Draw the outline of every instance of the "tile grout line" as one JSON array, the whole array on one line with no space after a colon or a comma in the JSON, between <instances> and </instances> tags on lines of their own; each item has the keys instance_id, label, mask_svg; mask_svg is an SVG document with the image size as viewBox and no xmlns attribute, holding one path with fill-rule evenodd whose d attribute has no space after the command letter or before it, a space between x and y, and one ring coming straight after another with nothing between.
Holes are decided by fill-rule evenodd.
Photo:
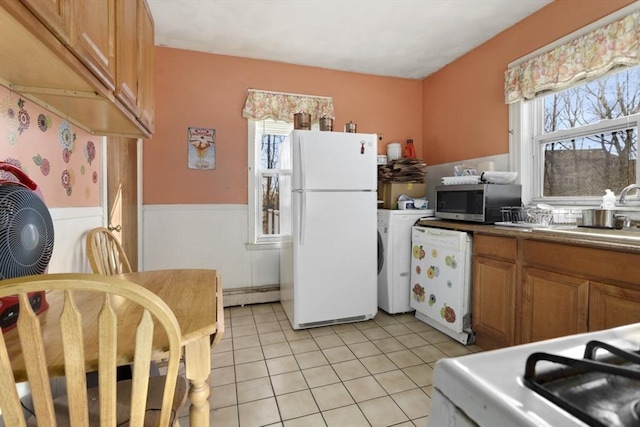
<instances>
[{"instance_id":1,"label":"tile grout line","mask_svg":"<svg viewBox=\"0 0 640 427\"><path fill-rule=\"evenodd\" d=\"M428 366L432 369L437 360L429 362L425 361L414 349L418 348L423 346L408 347L404 342L397 339L400 336L415 335L426 342L425 346L431 346L447 357L456 357L450 355L442 348L437 344L441 344L451 341L438 336L439 342L431 342L420 335L422 333L427 333L433 331L432 328L425 330L413 329L407 325L412 323L412 319L401 315L396 318L386 316L392 316L385 313L378 312L382 315L377 322L375 318L371 320L375 326L369 327L359 323L332 325L325 326L326 331L318 333L319 328L314 331L309 331L309 336L318 350L312 350L295 353L290 343L307 338L292 339L283 325L283 319L278 315L282 310L275 311L276 306L270 303L269 310L257 312L253 311L255 306L244 307L249 308L239 316L233 316L238 311L231 309L228 322L231 324L229 337L231 350L231 358L234 376L234 380L236 403L235 407L237 423L240 424L240 409L237 370L236 368L243 364L237 365L236 352L243 349L237 349L234 339L242 337L235 337L233 331L234 327L232 319L251 315L251 322L246 322L254 327L258 345L254 346L252 345L242 348L245 349L259 346L261 356L266 368L270 389L278 411L279 421L282 425L287 421L293 420L307 416L316 414L320 414L324 423L327 424L327 420L325 416L325 411L321 410L316 395L314 395L313 390L326 385L340 384L346 391L365 420L370 426L370 423L360 406L361 403L382 397L386 397L390 398L392 403L399 409L409 422L414 422L411 418L394 399L392 394L386 389L375 375L384 374L382 373L397 371L406 376L414 387L408 390L400 391L396 394L411 390L418 390L425 394L428 398L432 397L423 389L430 385L421 386L410 376L403 370L415 366L423 365ZM280 343L285 343L290 354L297 366L296 372L300 372L306 386L304 390L308 390L318 411L306 415L285 420L283 420L282 410L278 401L278 396L272 380L273 376L266 361L286 356L276 356L268 358L265 352L265 346ZM380 396L358 402L356 401L355 397L345 384L345 380L339 375L334 365L354 360L362 364L368 374L384 392L384 396ZM318 351L326 360L328 364L316 366L328 366L337 378L338 382L315 387L311 386L300 365L297 356L312 351ZM387 371L382 371L375 374L367 366L362 363L363 359L374 356L358 356L350 345L360 344L365 343L370 344L379 352L379 356L382 356L395 368ZM415 365L408 365L403 368L391 359L389 355L395 353L407 351L422 362ZM261 316L266 314L273 315L274 319L273 322L278 324L278 331L260 332L258 328L259 322L255 315ZM325 352L329 349L338 347L343 347L349 351L354 358L345 360L332 362ZM392 351L385 351L380 345L380 343L376 344L374 340L390 339L391 338L395 339L403 348ZM284 341L275 341L269 344L263 344L262 338L265 333L278 332L282 333L284 337ZM389 337L381 338L372 338L363 332L376 327L386 333ZM358 332L362 334L366 340L347 343L344 338L345 335L352 332ZM335 335L341 344L337 345L331 345L324 348L322 346L328 344L322 342L321 337ZM389 329L395 326L403 326L408 329L408 332L395 335ZM329 409L331 410L346 407L351 405L347 405ZM349 330L345 325L352 325L354 330ZM245 322L235 327L245 326ZM282 393L283 396L295 392ZM250 336L253 334L249 334L245 336ZM251 401L242 403L250 403Z\"/></svg>"}]
</instances>

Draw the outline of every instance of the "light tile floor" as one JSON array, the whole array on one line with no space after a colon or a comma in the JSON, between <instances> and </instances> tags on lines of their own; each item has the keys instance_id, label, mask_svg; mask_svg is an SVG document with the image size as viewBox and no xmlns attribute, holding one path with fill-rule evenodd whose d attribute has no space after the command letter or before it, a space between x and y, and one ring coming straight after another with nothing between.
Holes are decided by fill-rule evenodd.
<instances>
[{"instance_id":1,"label":"light tile floor","mask_svg":"<svg viewBox=\"0 0 640 427\"><path fill-rule=\"evenodd\" d=\"M427 426L432 392L432 376L435 362L441 358L458 356L482 350L474 345L463 345L415 318L413 313L390 315L381 311L370 321L293 331L280 303L225 308L225 331L222 341L212 350L211 395L211 425L229 427L283 426L292 427ZM188 426L187 407L180 420L181 426Z\"/></svg>"}]
</instances>

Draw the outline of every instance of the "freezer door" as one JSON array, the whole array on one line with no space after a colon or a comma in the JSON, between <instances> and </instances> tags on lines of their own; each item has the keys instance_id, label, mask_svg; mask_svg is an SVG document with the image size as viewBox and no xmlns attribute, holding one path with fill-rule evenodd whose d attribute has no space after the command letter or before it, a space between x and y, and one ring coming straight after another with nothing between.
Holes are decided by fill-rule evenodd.
<instances>
[{"instance_id":1,"label":"freezer door","mask_svg":"<svg viewBox=\"0 0 640 427\"><path fill-rule=\"evenodd\" d=\"M467 233L426 227L414 226L412 230L411 281L411 297L410 304L412 308L457 333L461 332L470 325L465 325L465 321L469 322L471 282L471 238Z\"/></svg>"},{"instance_id":2,"label":"freezer door","mask_svg":"<svg viewBox=\"0 0 640 427\"><path fill-rule=\"evenodd\" d=\"M376 191L377 187L377 136L373 134L363 134L296 130L291 133L293 172L293 190L338 190L342 191L363 190Z\"/></svg>"},{"instance_id":3,"label":"freezer door","mask_svg":"<svg viewBox=\"0 0 640 427\"><path fill-rule=\"evenodd\" d=\"M349 193L343 192L309 192L293 194L294 215L293 240L293 293L294 319L290 319L294 328L317 322L324 322L362 316L373 317L377 311L377 244L376 221L376 194L372 192Z\"/></svg>"}]
</instances>

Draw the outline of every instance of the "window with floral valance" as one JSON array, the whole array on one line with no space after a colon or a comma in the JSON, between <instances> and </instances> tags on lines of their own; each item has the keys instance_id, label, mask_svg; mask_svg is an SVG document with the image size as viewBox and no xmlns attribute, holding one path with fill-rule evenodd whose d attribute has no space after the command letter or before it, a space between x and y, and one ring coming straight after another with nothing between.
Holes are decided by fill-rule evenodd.
<instances>
[{"instance_id":1,"label":"window with floral valance","mask_svg":"<svg viewBox=\"0 0 640 427\"><path fill-rule=\"evenodd\" d=\"M319 119L323 117L335 118L332 97L305 95L249 89L242 114L247 119L248 135L248 244L262 248L278 248L281 241L286 238L290 228L290 219L286 216L280 216L280 184L291 179L289 135L293 130L294 115L298 113L308 113L311 117L311 130L317 130Z\"/></svg>"},{"instance_id":2,"label":"window with floral valance","mask_svg":"<svg viewBox=\"0 0 640 427\"><path fill-rule=\"evenodd\" d=\"M606 188L618 195L627 185L640 184L640 164L637 159L640 124L640 2L636 2L510 64L505 74L504 99L509 106L510 167L519 173L523 203L545 203L563 207L599 207ZM640 193L629 200L630 204L640 206Z\"/></svg>"},{"instance_id":3,"label":"window with floral valance","mask_svg":"<svg viewBox=\"0 0 640 427\"><path fill-rule=\"evenodd\" d=\"M307 113L311 115L311 121L316 122L323 117L335 118L333 102L332 97L325 97L256 90L249 89L243 111L243 117L253 120L261 120L270 119L293 123L294 114L299 113Z\"/></svg>"},{"instance_id":4,"label":"window with floral valance","mask_svg":"<svg viewBox=\"0 0 640 427\"><path fill-rule=\"evenodd\" d=\"M505 103L510 104L521 100L532 99L541 92L551 90L562 90L572 86L577 80L599 77L618 66L632 66L640 64L640 11L636 10L624 17L557 46L543 53L513 64L505 71Z\"/></svg>"}]
</instances>

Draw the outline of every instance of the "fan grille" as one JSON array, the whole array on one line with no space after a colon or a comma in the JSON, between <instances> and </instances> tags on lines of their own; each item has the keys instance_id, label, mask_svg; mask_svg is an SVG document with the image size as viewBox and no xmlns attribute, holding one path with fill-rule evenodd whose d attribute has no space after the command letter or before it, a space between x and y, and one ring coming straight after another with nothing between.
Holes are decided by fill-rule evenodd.
<instances>
[{"instance_id":1,"label":"fan grille","mask_svg":"<svg viewBox=\"0 0 640 427\"><path fill-rule=\"evenodd\" d=\"M44 273L52 255L54 240L54 231L51 216L46 206L36 193L22 186L8 184L10 185L0 185L0 279L12 278Z\"/></svg>"}]
</instances>

